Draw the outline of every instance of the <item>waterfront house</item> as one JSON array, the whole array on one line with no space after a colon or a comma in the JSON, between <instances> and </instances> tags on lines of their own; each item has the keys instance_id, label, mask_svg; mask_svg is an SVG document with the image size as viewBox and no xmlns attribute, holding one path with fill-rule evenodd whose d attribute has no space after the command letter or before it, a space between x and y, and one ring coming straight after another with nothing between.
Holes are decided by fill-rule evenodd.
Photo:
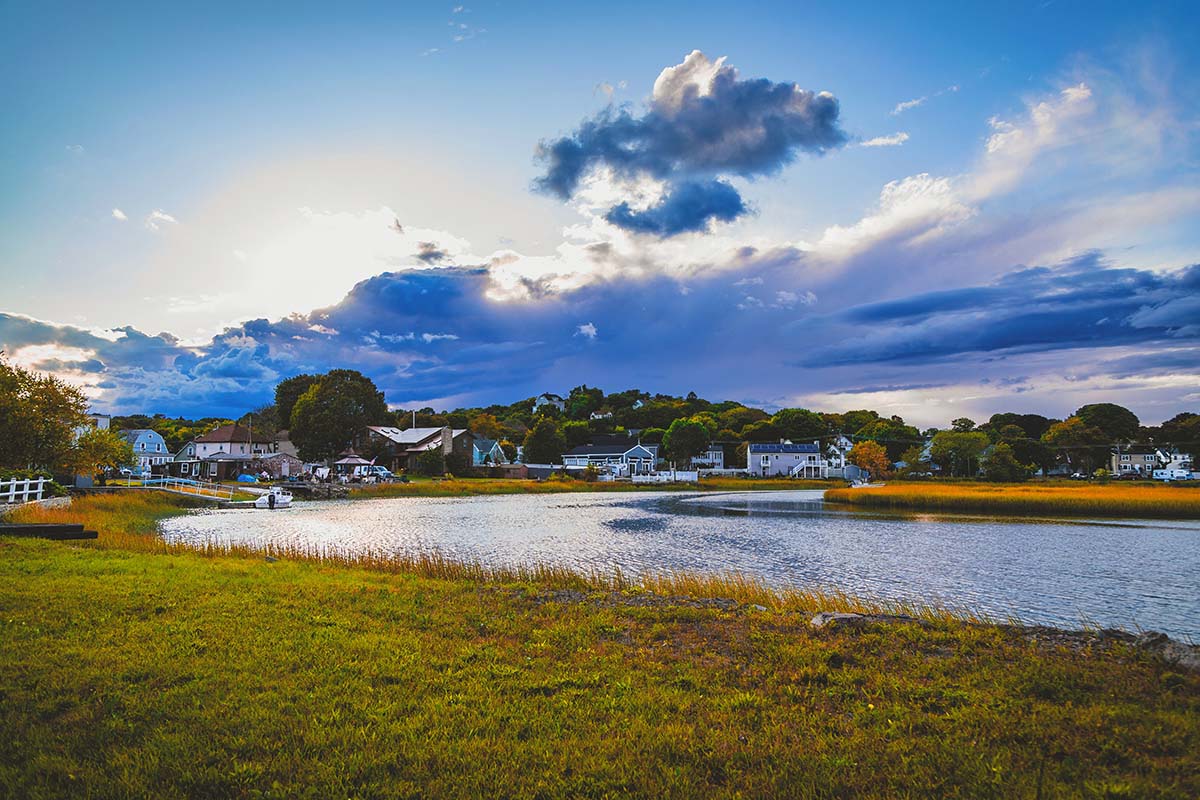
<instances>
[{"instance_id":1,"label":"waterfront house","mask_svg":"<svg viewBox=\"0 0 1200 800\"><path fill-rule=\"evenodd\" d=\"M723 445L716 442L710 442L704 452L699 455L692 458L691 463L692 468L697 469L702 469L723 470L725 462L725 454Z\"/></svg>"},{"instance_id":2,"label":"waterfront house","mask_svg":"<svg viewBox=\"0 0 1200 800\"><path fill-rule=\"evenodd\" d=\"M585 468L591 466L619 477L651 474L656 471L657 457L656 452L649 447L626 439L622 441L615 437L602 442L581 445L572 449L563 456L563 466L567 468Z\"/></svg>"},{"instance_id":3,"label":"waterfront house","mask_svg":"<svg viewBox=\"0 0 1200 800\"><path fill-rule=\"evenodd\" d=\"M164 438L157 432L150 429L133 429L120 431L118 435L125 439L132 446L134 453L134 460L132 465L139 473L151 473L155 467L167 464L172 460L172 454L168 451Z\"/></svg>"},{"instance_id":4,"label":"waterfront house","mask_svg":"<svg viewBox=\"0 0 1200 800\"><path fill-rule=\"evenodd\" d=\"M467 465L474 463L474 436L467 429L454 429L447 427L431 427L402 429L386 426L368 426L367 431L367 442L373 445L382 444L393 472L416 470L418 457L425 452L440 448L444 458L459 455ZM383 464L383 458L376 462Z\"/></svg>"},{"instance_id":5,"label":"waterfront house","mask_svg":"<svg viewBox=\"0 0 1200 800\"><path fill-rule=\"evenodd\" d=\"M1154 447L1145 445L1125 445L1114 448L1110 453L1110 472L1117 476L1136 476L1150 478L1154 472L1160 465L1158 452Z\"/></svg>"},{"instance_id":6,"label":"waterfront house","mask_svg":"<svg viewBox=\"0 0 1200 800\"><path fill-rule=\"evenodd\" d=\"M787 441L780 443L749 443L747 450L747 469L751 476L769 477L828 478L829 464L818 442L795 444Z\"/></svg>"},{"instance_id":7,"label":"waterfront house","mask_svg":"<svg viewBox=\"0 0 1200 800\"><path fill-rule=\"evenodd\" d=\"M476 438L473 442L473 465L477 466L506 464L508 460L498 441L493 439Z\"/></svg>"}]
</instances>

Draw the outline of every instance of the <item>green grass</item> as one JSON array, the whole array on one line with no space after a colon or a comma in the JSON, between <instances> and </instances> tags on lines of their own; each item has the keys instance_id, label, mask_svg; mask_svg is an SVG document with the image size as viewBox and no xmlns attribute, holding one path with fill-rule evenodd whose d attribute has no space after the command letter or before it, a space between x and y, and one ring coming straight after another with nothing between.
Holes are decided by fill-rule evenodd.
<instances>
[{"instance_id":1,"label":"green grass","mask_svg":"<svg viewBox=\"0 0 1200 800\"><path fill-rule=\"evenodd\" d=\"M1107 484L1043 483L1008 484L959 482L951 483L912 483L890 482L885 486L853 489L839 488L826 490L824 501L861 507L919 511L960 512L982 512L1004 515L1063 515L1109 517L1141 517L1187 519L1200 519L1200 490L1188 487L1122 483Z\"/></svg>"},{"instance_id":2,"label":"green grass","mask_svg":"<svg viewBox=\"0 0 1200 800\"><path fill-rule=\"evenodd\" d=\"M841 481L774 479L706 478L697 483L651 484L634 484L626 482L589 482L571 479L533 480L493 478L458 478L438 479L416 478L407 483L395 482L355 488L350 492L352 497L378 498L387 497L445 497L514 494L540 494L574 492L683 491L812 490L827 489L834 485L843 485Z\"/></svg>"},{"instance_id":3,"label":"green grass","mask_svg":"<svg viewBox=\"0 0 1200 800\"><path fill-rule=\"evenodd\" d=\"M444 559L320 561L310 554L271 562L250 550L168 548L146 530L147 521L181 509L174 497L123 509L91 500L73 508L103 530L96 543L68 544L0 538L0 797L736 797L1192 797L1200 795L1200 679L1120 643L1056 649L1033 642L1021 629L967 622L962 615L917 608L924 624L893 622L854 630L812 629L810 612L835 607L869 609L872 603L813 592L781 595L735 577L668 576L649 583L654 595L620 580L555 571L489 571ZM700 602L722 595L767 607ZM105 533L104 522L142 532Z\"/></svg>"}]
</instances>

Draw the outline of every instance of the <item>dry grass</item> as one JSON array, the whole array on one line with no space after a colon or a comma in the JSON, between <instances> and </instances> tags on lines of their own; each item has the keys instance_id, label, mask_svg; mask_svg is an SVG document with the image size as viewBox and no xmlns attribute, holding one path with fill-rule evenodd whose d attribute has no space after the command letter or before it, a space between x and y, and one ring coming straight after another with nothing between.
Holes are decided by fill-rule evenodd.
<instances>
[{"instance_id":1,"label":"dry grass","mask_svg":"<svg viewBox=\"0 0 1200 800\"><path fill-rule=\"evenodd\" d=\"M824 494L825 501L865 507L921 511L966 512L984 512L1006 515L1046 514L1053 515L1138 517L1189 519L1200 518L1200 490L1160 485L1082 484L896 483L890 483L882 487L855 489L829 489Z\"/></svg>"},{"instance_id":2,"label":"dry grass","mask_svg":"<svg viewBox=\"0 0 1200 800\"><path fill-rule=\"evenodd\" d=\"M746 491L813 490L826 489L841 481L729 478L705 478L698 483L634 484L626 482L589 482L571 479L553 479L542 481L522 479L494 478L466 478L418 479L405 483L396 482L356 488L351 491L351 498L432 497L450 497L519 494L538 494L596 492L663 491Z\"/></svg>"}]
</instances>

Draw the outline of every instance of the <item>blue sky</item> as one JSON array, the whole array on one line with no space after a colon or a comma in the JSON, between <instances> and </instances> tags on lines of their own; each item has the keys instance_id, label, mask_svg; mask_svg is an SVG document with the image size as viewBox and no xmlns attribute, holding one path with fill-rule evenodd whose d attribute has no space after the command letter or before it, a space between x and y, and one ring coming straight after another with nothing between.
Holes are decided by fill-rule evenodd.
<instances>
[{"instance_id":1,"label":"blue sky","mask_svg":"<svg viewBox=\"0 0 1200 800\"><path fill-rule=\"evenodd\" d=\"M915 8L834 4L509 4L489 3L262 8L4 4L0 13L0 286L0 346L15 360L81 382L103 410L228 414L267 399L276 380L296 372L350 365L374 376L394 405L491 403L586 383L827 409L872 406L926 424L1009 409L1063 415L1084 401L1118 400L1152 423L1200 405L1197 282L1200 242L1198 13L1192 4L925 4Z\"/></svg>"}]
</instances>

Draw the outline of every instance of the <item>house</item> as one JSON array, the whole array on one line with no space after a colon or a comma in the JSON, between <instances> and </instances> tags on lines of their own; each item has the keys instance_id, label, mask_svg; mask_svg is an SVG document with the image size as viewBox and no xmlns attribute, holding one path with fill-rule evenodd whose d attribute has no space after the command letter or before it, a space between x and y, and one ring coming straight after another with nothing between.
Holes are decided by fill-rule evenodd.
<instances>
[{"instance_id":1,"label":"house","mask_svg":"<svg viewBox=\"0 0 1200 800\"><path fill-rule=\"evenodd\" d=\"M402 429L385 426L368 426L367 431L367 441L371 444L382 444L386 451L390 469L395 472L416 470L418 463L417 459L424 452L440 448L444 457L460 456L467 465L474 463L474 436L468 430L445 427L431 427ZM376 463L383 463L384 459L378 459Z\"/></svg>"},{"instance_id":2,"label":"house","mask_svg":"<svg viewBox=\"0 0 1200 800\"><path fill-rule=\"evenodd\" d=\"M1165 449L1158 449L1158 456L1161 469L1176 471L1177 470L1185 470L1189 472L1194 471L1195 460L1192 454L1180 451L1177 447L1169 450Z\"/></svg>"},{"instance_id":3,"label":"house","mask_svg":"<svg viewBox=\"0 0 1200 800\"><path fill-rule=\"evenodd\" d=\"M550 393L544 393L535 398L532 412L537 414L540 409L545 406L553 406L560 412L565 411L565 399L556 394Z\"/></svg>"},{"instance_id":4,"label":"house","mask_svg":"<svg viewBox=\"0 0 1200 800\"><path fill-rule=\"evenodd\" d=\"M273 443L274 447L273 452L292 456L298 458L299 455L296 446L291 442L289 431L285 429L276 432Z\"/></svg>"},{"instance_id":5,"label":"house","mask_svg":"<svg viewBox=\"0 0 1200 800\"><path fill-rule=\"evenodd\" d=\"M1158 451L1154 447L1145 445L1128 445L1115 447L1110 454L1110 471L1117 476L1127 475L1151 477L1154 470L1160 467Z\"/></svg>"},{"instance_id":6,"label":"house","mask_svg":"<svg viewBox=\"0 0 1200 800\"><path fill-rule=\"evenodd\" d=\"M747 451L747 468L751 476L770 477L827 478L828 474L829 464L818 442L802 444L794 444L790 442L780 443L749 443Z\"/></svg>"},{"instance_id":7,"label":"house","mask_svg":"<svg viewBox=\"0 0 1200 800\"><path fill-rule=\"evenodd\" d=\"M585 468L590 466L598 468L620 477L651 474L656 471L657 453L649 447L626 439L622 441L615 437L605 442L580 445L563 455L563 464L564 468Z\"/></svg>"},{"instance_id":8,"label":"house","mask_svg":"<svg viewBox=\"0 0 1200 800\"><path fill-rule=\"evenodd\" d=\"M131 429L117 432L120 436L130 443L134 452L134 461L131 466L136 467L136 471L146 473L151 472L155 466L160 466L172 462L172 454L168 451L164 438L157 432L150 429Z\"/></svg>"},{"instance_id":9,"label":"house","mask_svg":"<svg viewBox=\"0 0 1200 800\"><path fill-rule=\"evenodd\" d=\"M725 457L724 448L721 443L711 442L703 453L691 459L691 466L696 469L711 469L720 470L724 469Z\"/></svg>"},{"instance_id":10,"label":"house","mask_svg":"<svg viewBox=\"0 0 1200 800\"><path fill-rule=\"evenodd\" d=\"M605 420L609 420L613 418L613 413L611 410L605 411L598 411L590 412L589 419L593 421Z\"/></svg>"},{"instance_id":11,"label":"house","mask_svg":"<svg viewBox=\"0 0 1200 800\"><path fill-rule=\"evenodd\" d=\"M231 424L218 427L194 440L196 446L195 455L199 460L222 453L236 456L240 455L249 456L253 455L255 446L252 442L252 433L248 428L235 424Z\"/></svg>"},{"instance_id":12,"label":"house","mask_svg":"<svg viewBox=\"0 0 1200 800\"><path fill-rule=\"evenodd\" d=\"M506 464L508 460L498 441L493 439L476 438L473 443L473 456L472 465L477 466Z\"/></svg>"}]
</instances>

